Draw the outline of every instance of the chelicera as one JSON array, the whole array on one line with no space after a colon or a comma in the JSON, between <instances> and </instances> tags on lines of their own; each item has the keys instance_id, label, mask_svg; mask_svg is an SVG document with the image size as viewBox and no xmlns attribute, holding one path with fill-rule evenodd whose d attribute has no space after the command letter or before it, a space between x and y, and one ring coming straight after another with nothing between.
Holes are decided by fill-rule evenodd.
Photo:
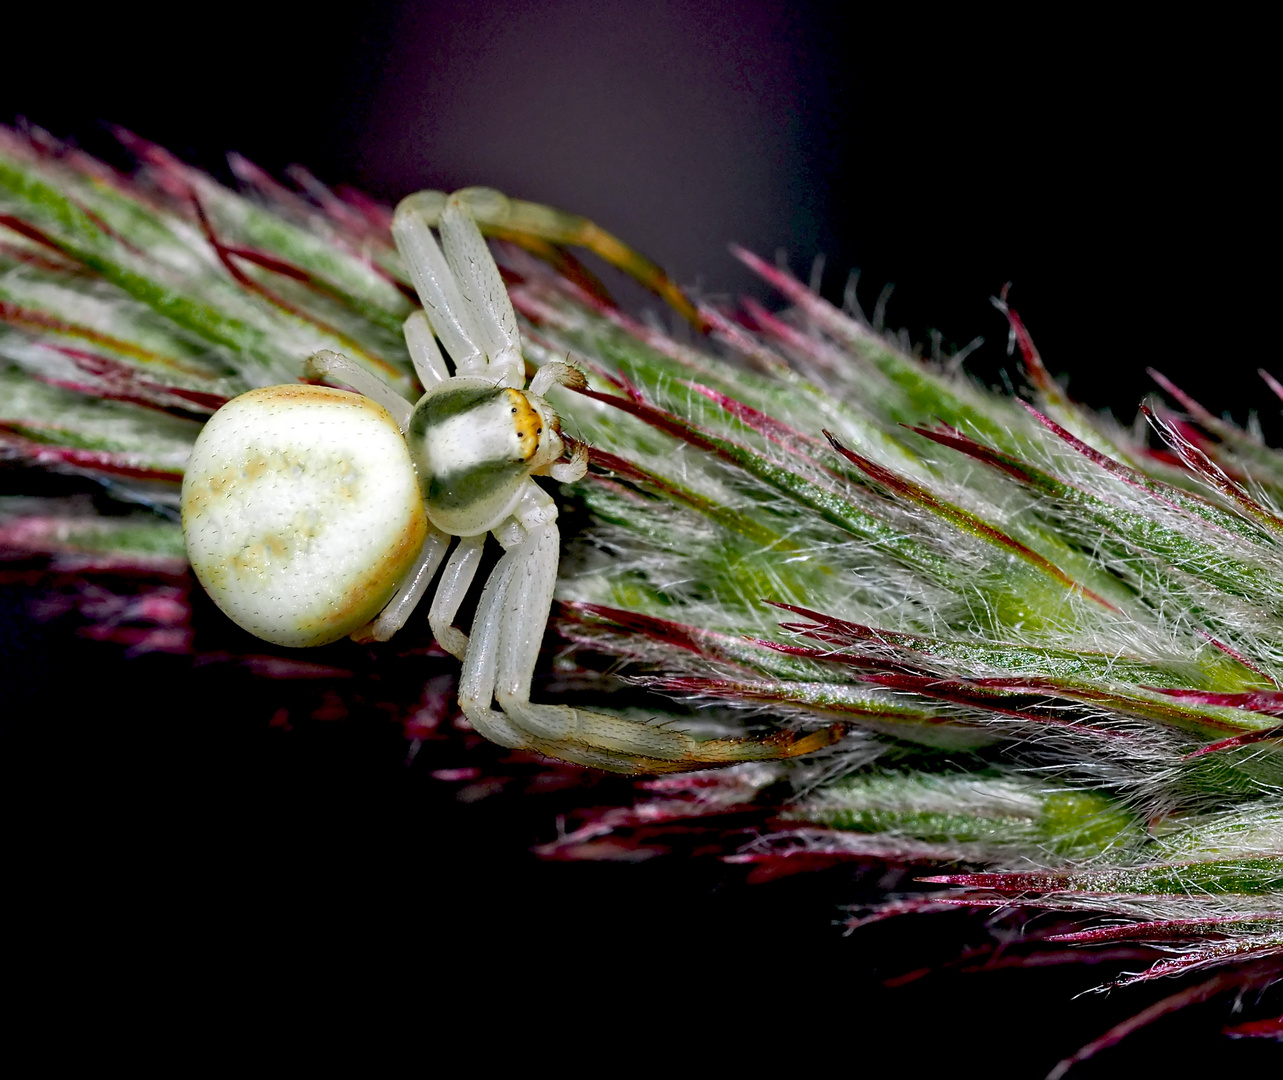
<instances>
[{"instance_id":1,"label":"chelicera","mask_svg":"<svg viewBox=\"0 0 1283 1080\"><path fill-rule=\"evenodd\" d=\"M562 435L557 414L544 396L553 385L584 386L584 375L565 363L545 363L527 385L515 310L477 223L557 242L584 242L592 223L485 189L466 189L449 196L427 191L405 199L394 214L393 235L423 306L405 321L405 339L425 394L413 405L382 380L339 354L321 351L308 360L309 374L356 390L297 384L261 388L235 398L213 416L197 440L183 483L182 516L188 552L197 577L222 610L239 625L270 642L295 647L326 644L348 635L360 641L386 641L405 623L441 570L427 616L437 642L463 662L458 703L475 730L499 745L616 772L663 772L802 754L833 742L835 728L802 736L787 731L762 739L698 741L678 731L575 707L530 702L532 677L551 606L560 554L556 504L532 477L573 483L587 473L587 449ZM453 624L475 577L488 534L505 549L482 591L468 635ZM597 229L637 270L670 287L658 270ZM452 358L452 375L437 341Z\"/></svg>"}]
</instances>

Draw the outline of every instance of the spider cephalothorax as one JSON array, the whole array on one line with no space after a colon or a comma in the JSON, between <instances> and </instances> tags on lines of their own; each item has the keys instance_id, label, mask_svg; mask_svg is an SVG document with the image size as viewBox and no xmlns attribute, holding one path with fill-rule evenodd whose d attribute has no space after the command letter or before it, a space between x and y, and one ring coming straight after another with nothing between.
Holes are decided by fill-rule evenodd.
<instances>
[{"instance_id":1,"label":"spider cephalothorax","mask_svg":"<svg viewBox=\"0 0 1283 1080\"><path fill-rule=\"evenodd\" d=\"M428 517L442 531L461 536L487 531L511 514L521 497L523 483L532 473L545 472L566 453L557 415L542 397L481 379L457 377L425 394L413 411L405 437L418 472ZM577 381L571 368L556 374L564 381Z\"/></svg>"}]
</instances>

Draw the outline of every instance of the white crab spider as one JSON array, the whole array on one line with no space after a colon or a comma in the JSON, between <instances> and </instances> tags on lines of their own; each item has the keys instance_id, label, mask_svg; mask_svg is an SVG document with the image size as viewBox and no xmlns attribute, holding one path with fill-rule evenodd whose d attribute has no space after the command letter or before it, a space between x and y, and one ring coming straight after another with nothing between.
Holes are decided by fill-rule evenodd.
<instances>
[{"instance_id":1,"label":"white crab spider","mask_svg":"<svg viewBox=\"0 0 1283 1080\"><path fill-rule=\"evenodd\" d=\"M788 731L760 740L695 740L680 732L563 705L530 702L532 675L552 601L560 553L556 505L530 477L543 474L566 483L586 474L587 450L561 436L558 416L542 395L556 383L583 386L583 374L563 363L543 365L526 389L518 321L475 218L556 241L583 237L591 223L485 189L466 189L451 196L426 191L405 199L397 209L392 230L424 308L405 321L406 343L426 394L413 406L380 379L338 354L320 351L308 360L311 374L353 387L357 392L299 384L256 389L229 402L211 418L195 444L182 487L182 517L188 552L199 580L228 617L259 637L285 646L321 645L349 635L359 640L387 640L403 625L431 583L454 537L460 540L443 571L427 617L437 642L463 661L459 702L471 725L494 743L617 772L664 772L732 762L795 756L834 742L837 728L800 737ZM478 568L487 533L506 550L483 589L469 637L452 624ZM451 377L435 339L443 343L455 365ZM646 262L597 230L638 264Z\"/></svg>"}]
</instances>

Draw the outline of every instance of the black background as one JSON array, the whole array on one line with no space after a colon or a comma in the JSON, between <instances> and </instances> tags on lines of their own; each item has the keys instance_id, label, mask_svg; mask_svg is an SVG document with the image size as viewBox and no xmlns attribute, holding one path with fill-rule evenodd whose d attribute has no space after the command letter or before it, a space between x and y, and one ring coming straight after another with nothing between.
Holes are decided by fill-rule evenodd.
<instances>
[{"instance_id":1,"label":"black background","mask_svg":"<svg viewBox=\"0 0 1283 1080\"><path fill-rule=\"evenodd\" d=\"M924 10L695 0L589 5L506 1L277 9L272 6L7 14L0 119L18 116L107 153L101 120L125 125L217 173L232 149L276 172L297 161L331 184L350 183L391 202L413 189L480 183L588 215L709 295L767 294L724 250L733 240L806 273L815 253L827 255L826 292L835 299L855 266L866 311L886 282L896 284L887 319L924 343L938 330L946 346L987 339L968 367L993 384L1007 365L1005 323L987 301L1006 281L1049 366L1079 398L1132 419L1152 364L1240 423L1253 407L1277 442L1279 407L1253 373L1262 365L1277 375L1275 221L1267 153L1276 129L1264 30L1254 26L1125 22L1070 9L1035 27L1016 17L940 18ZM560 1053L602 1034L624 1055L662 1062L689 1031L718 1052L834 1050L857 1069L881 1046L907 1069L999 1067L1015 1076L1040 1075L1058 1058L1175 985L1072 1001L1100 972L1050 970L943 976L891 991L879 979L954 952L978 924L896 925L844 939L832 923L873 888L849 871L752 887L719 863L672 859L626 866L539 864L526 851L556 828L552 809L513 797L460 805L451 789L403 767L399 731L358 720L302 732L269 731L237 682L152 658L132 662L26 618L23 595L5 598L10 790L21 793L14 840L33 915L17 924L50 980L36 995L56 999L63 976L103 994L126 969L195 1003L195 1029L272 1029L272 1015L318 995L311 1015L345 1028L373 1005L390 1033L431 1060L433 1040L466 1040L446 1019L471 1015L465 1051L482 1059L502 1044ZM1263 1049L1219 1037L1224 1007L1193 1024L1172 1020L1080 1070L1084 1077L1213 1053L1248 1068ZM212 1010L205 992L230 980L236 988ZM148 1042L147 1026L125 1026L117 1038Z\"/></svg>"}]
</instances>

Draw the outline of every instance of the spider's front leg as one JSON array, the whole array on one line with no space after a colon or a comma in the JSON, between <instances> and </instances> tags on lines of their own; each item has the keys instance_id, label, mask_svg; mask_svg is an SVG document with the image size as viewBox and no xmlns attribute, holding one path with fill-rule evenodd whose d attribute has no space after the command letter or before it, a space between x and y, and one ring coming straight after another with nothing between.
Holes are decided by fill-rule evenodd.
<instances>
[{"instance_id":1,"label":"spider's front leg","mask_svg":"<svg viewBox=\"0 0 1283 1080\"><path fill-rule=\"evenodd\" d=\"M511 748L532 750L564 761L621 773L659 773L744 761L777 759L807 753L836 741L843 734L840 726L803 736L788 731L760 740L696 740L679 732L571 706L531 703L532 678L551 605L560 555L555 503L530 481L515 515L495 534L507 550L486 584L475 618L461 678L459 704L476 730L492 741Z\"/></svg>"}]
</instances>

